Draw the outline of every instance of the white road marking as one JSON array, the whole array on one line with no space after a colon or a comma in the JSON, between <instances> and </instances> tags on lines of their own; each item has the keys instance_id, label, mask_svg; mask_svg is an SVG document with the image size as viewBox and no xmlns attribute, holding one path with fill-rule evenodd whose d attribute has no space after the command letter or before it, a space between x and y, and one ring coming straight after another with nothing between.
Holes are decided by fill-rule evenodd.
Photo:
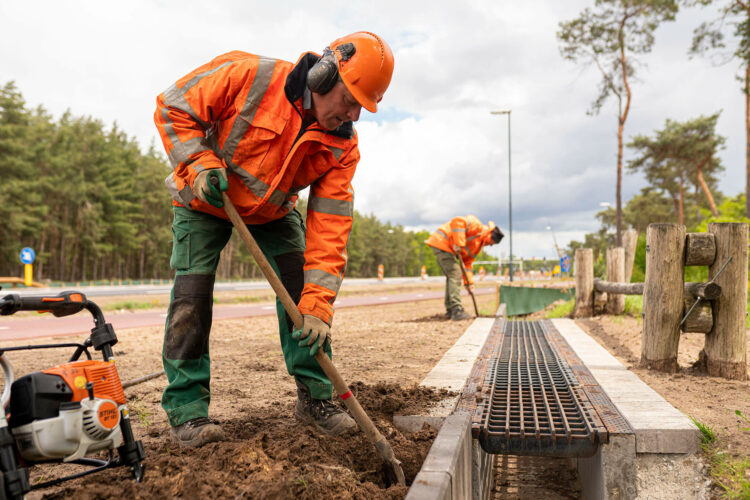
<instances>
[{"instance_id":1,"label":"white road marking","mask_svg":"<svg viewBox=\"0 0 750 500\"><path fill-rule=\"evenodd\" d=\"M167 315L167 313L162 313L158 316L162 317L166 317Z\"/></svg>"},{"instance_id":2,"label":"white road marking","mask_svg":"<svg viewBox=\"0 0 750 500\"><path fill-rule=\"evenodd\" d=\"M267 310L276 309L276 307L274 306L263 306L262 309Z\"/></svg>"},{"instance_id":3,"label":"white road marking","mask_svg":"<svg viewBox=\"0 0 750 500\"><path fill-rule=\"evenodd\" d=\"M383 301L388 300L388 297L383 296L385 297L380 297L379 300Z\"/></svg>"},{"instance_id":4,"label":"white road marking","mask_svg":"<svg viewBox=\"0 0 750 500\"><path fill-rule=\"evenodd\" d=\"M0 330L6 330L10 329L10 327L4 326L0 326Z\"/></svg>"}]
</instances>

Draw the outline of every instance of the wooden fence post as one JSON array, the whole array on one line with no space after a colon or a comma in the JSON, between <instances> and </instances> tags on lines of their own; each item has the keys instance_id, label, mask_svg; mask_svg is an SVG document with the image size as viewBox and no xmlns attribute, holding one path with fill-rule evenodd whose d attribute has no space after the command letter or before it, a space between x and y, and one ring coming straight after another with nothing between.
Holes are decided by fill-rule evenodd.
<instances>
[{"instance_id":1,"label":"wooden fence post","mask_svg":"<svg viewBox=\"0 0 750 500\"><path fill-rule=\"evenodd\" d=\"M593 316L593 302L594 298L593 277L593 250L589 248L580 248L575 250L575 269L576 293L574 314L574 318L589 317Z\"/></svg>"},{"instance_id":2,"label":"wooden fence post","mask_svg":"<svg viewBox=\"0 0 750 500\"><path fill-rule=\"evenodd\" d=\"M706 336L705 344L698 363L710 375L739 380L747 380L746 351L746 325L748 270L748 223L708 223L708 233L715 235L716 255L715 260L709 268L709 278L713 278L731 255L732 259L721 274L716 279L722 290L721 296L713 302L713 329Z\"/></svg>"},{"instance_id":3,"label":"wooden fence post","mask_svg":"<svg viewBox=\"0 0 750 500\"><path fill-rule=\"evenodd\" d=\"M634 229L629 229L622 234L625 264L625 272L623 282L630 283L632 276L632 271L634 264L635 250L636 252L638 237L638 232Z\"/></svg>"},{"instance_id":4,"label":"wooden fence post","mask_svg":"<svg viewBox=\"0 0 750 500\"><path fill-rule=\"evenodd\" d=\"M621 247L606 249L606 275L607 281L621 283L625 281L625 250ZM625 295L620 294L608 293L606 310L608 314L622 314L625 309Z\"/></svg>"},{"instance_id":5,"label":"wooden fence post","mask_svg":"<svg viewBox=\"0 0 750 500\"><path fill-rule=\"evenodd\" d=\"M643 303L643 324L640 366L661 371L672 372L678 370L677 357L680 332L679 325L683 310L684 278L684 252L686 236L685 226L671 223L649 224L647 232L646 270Z\"/></svg>"}]
</instances>

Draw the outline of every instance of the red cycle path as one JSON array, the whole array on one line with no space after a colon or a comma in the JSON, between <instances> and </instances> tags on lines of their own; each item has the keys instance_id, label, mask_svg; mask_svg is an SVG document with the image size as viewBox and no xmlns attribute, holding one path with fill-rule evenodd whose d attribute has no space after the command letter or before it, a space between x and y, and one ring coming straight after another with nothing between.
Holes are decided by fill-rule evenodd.
<instances>
[{"instance_id":1,"label":"red cycle path","mask_svg":"<svg viewBox=\"0 0 750 500\"><path fill-rule=\"evenodd\" d=\"M92 316L85 310L72 316L56 318L50 314L44 314L37 317L0 320L0 341L19 340L46 337L88 334L94 325ZM335 301L335 307L340 308L390 304L436 299L445 296L443 291L425 291L425 292L384 295L344 297ZM155 326L165 324L166 310L111 314L105 313L105 319L117 330ZM268 315L275 315L276 311L275 303L228 306L213 306L213 321L219 320ZM474 295L483 295L495 292L492 288L476 289Z\"/></svg>"}]
</instances>

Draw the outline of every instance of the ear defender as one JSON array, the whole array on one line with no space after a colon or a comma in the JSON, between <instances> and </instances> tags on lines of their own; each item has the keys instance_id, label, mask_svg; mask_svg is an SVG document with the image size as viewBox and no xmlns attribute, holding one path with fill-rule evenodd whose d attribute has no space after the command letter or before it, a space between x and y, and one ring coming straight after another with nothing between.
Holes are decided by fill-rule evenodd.
<instances>
[{"instance_id":1,"label":"ear defender","mask_svg":"<svg viewBox=\"0 0 750 500\"><path fill-rule=\"evenodd\" d=\"M503 239L504 235L501 230L497 227L496 227L492 230L491 234L491 238L494 244L497 244Z\"/></svg>"},{"instance_id":2,"label":"ear defender","mask_svg":"<svg viewBox=\"0 0 750 500\"><path fill-rule=\"evenodd\" d=\"M313 92L320 94L325 94L333 89L339 78L339 73L338 68L339 64L338 59L334 51L327 47L324 51L322 57L309 69L306 80L308 88ZM340 55L341 61L345 61L349 60L356 50L352 43L346 43L335 49Z\"/></svg>"}]
</instances>

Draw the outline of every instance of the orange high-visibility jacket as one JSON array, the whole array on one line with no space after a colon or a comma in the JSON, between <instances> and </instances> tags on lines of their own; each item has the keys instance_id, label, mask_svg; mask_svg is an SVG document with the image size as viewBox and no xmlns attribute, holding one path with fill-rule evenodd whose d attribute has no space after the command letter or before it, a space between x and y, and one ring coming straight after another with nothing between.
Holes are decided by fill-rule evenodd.
<instances>
[{"instance_id":1,"label":"orange high-visibility jacket","mask_svg":"<svg viewBox=\"0 0 750 500\"><path fill-rule=\"evenodd\" d=\"M203 169L226 168L228 180L228 195L246 224L261 224L284 217L295 205L298 192L311 185L308 203L304 277L305 283L299 307L302 314L311 314L331 324L334 302L344 274L347 257L346 247L353 219L353 191L351 183L359 158L357 136L350 121L333 131L325 131L316 121L303 130L304 105L307 71L320 57L312 53L303 54L296 64L236 51L218 57L182 78L157 97L155 121L174 171L164 181L176 204L227 219L224 210L198 200L192 189L195 178Z\"/></svg>"},{"instance_id":2,"label":"orange high-visibility jacket","mask_svg":"<svg viewBox=\"0 0 750 500\"><path fill-rule=\"evenodd\" d=\"M459 216L440 226L436 232L432 233L425 243L430 246L454 254L453 245L460 247L460 255L467 272L468 283L464 280L465 284L474 284L473 275L471 270L474 259L481 251L490 238L490 230L482 224L480 220L472 214L465 217Z\"/></svg>"}]
</instances>

